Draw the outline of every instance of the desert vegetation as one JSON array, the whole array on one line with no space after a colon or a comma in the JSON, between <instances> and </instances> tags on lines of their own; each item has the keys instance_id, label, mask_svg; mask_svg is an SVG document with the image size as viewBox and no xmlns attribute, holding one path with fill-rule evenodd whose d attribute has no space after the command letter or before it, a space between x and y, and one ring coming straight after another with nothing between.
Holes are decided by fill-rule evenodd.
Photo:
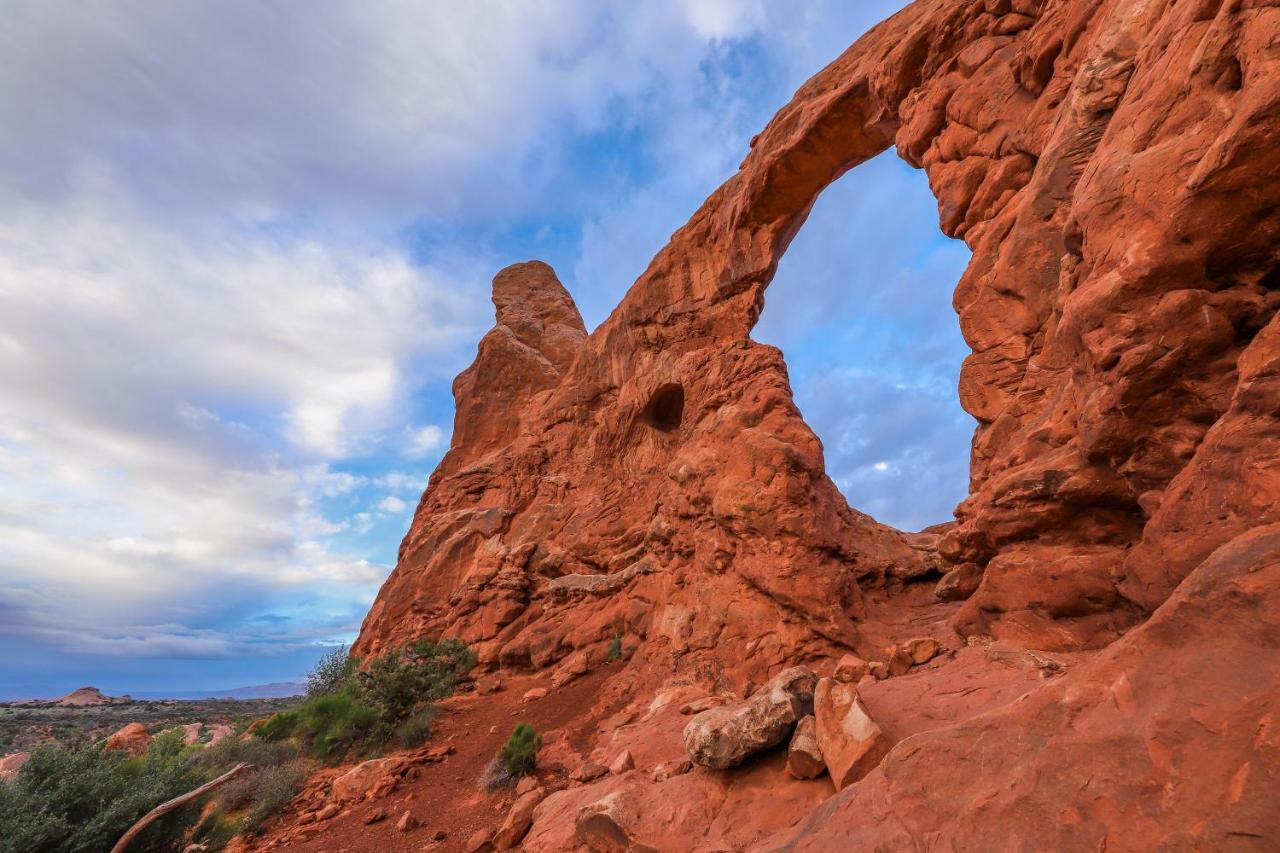
<instances>
[{"instance_id":1,"label":"desert vegetation","mask_svg":"<svg viewBox=\"0 0 1280 853\"><path fill-rule=\"evenodd\" d=\"M294 707L301 701L301 696L270 699L136 700L129 702L81 707L64 707L51 703L16 702L0 704L0 754L28 750L43 744L73 745L82 741L101 739L129 723L138 722L153 731L194 722L209 724L224 723L243 728L250 721Z\"/></svg>"},{"instance_id":2,"label":"desert vegetation","mask_svg":"<svg viewBox=\"0 0 1280 853\"><path fill-rule=\"evenodd\" d=\"M407 748L418 745L429 735L435 702L449 695L475 664L475 654L463 643L456 640L414 640L372 660L363 668L351 657L345 663L331 657L324 659L308 682L309 694L298 707L274 715L254 731L260 738L272 742L294 740L313 758L332 764L351 753L366 755L382 750L389 743Z\"/></svg>"},{"instance_id":3,"label":"desert vegetation","mask_svg":"<svg viewBox=\"0 0 1280 853\"><path fill-rule=\"evenodd\" d=\"M533 771L537 764L537 754L542 745L542 735L530 724L522 722L517 724L510 737L486 769L483 784L490 791L509 786L522 776Z\"/></svg>"},{"instance_id":4,"label":"desert vegetation","mask_svg":"<svg viewBox=\"0 0 1280 853\"><path fill-rule=\"evenodd\" d=\"M309 676L307 696L254 721L241 719L243 733L208 745L184 743L182 728L167 728L150 740L145 754L134 756L123 750L109 748L82 730L61 742L36 746L14 780L0 783L0 853L41 853L45 851L99 851L108 849L134 822L160 803L191 790L244 763L251 768L207 796L215 805L196 826L202 808L195 802L149 825L130 850L170 850L189 837L217 851L238 833L252 832L297 795L311 771L320 765L381 752L389 746L413 747L428 739L436 703L453 692L475 663L474 653L462 642L417 640L361 665L343 649L326 656ZM132 706L112 706L115 713Z\"/></svg>"}]
</instances>

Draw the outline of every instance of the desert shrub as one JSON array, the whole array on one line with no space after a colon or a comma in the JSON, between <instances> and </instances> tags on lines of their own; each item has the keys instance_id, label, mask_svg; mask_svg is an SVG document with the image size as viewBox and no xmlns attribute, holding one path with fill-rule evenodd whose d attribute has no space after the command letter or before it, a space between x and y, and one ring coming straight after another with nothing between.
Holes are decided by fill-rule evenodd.
<instances>
[{"instance_id":1,"label":"desert shrub","mask_svg":"<svg viewBox=\"0 0 1280 853\"><path fill-rule=\"evenodd\" d=\"M275 713L254 730L255 737L268 742L277 742L295 736L298 732L299 725L301 721L301 708Z\"/></svg>"},{"instance_id":2,"label":"desert shrub","mask_svg":"<svg viewBox=\"0 0 1280 853\"><path fill-rule=\"evenodd\" d=\"M509 770L500 758L496 757L489 761L485 768L481 778L481 784L484 789L490 792L494 792L500 789L509 787L514 784L517 779Z\"/></svg>"},{"instance_id":3,"label":"desert shrub","mask_svg":"<svg viewBox=\"0 0 1280 853\"><path fill-rule=\"evenodd\" d=\"M358 660L350 656L348 647L340 646L323 655L307 677L307 697L312 698L336 693L344 688L350 686L358 666Z\"/></svg>"},{"instance_id":4,"label":"desert shrub","mask_svg":"<svg viewBox=\"0 0 1280 853\"><path fill-rule=\"evenodd\" d=\"M542 736L528 723L519 723L508 740L486 767L481 782L484 788L491 791L510 786L523 775L533 770L536 766L536 755L542 744Z\"/></svg>"},{"instance_id":5,"label":"desert shrub","mask_svg":"<svg viewBox=\"0 0 1280 853\"><path fill-rule=\"evenodd\" d=\"M537 754L542 744L542 736L529 723L519 723L506 743L501 749L498 757L513 776L520 776L533 770L536 766Z\"/></svg>"},{"instance_id":6,"label":"desert shrub","mask_svg":"<svg viewBox=\"0 0 1280 853\"><path fill-rule=\"evenodd\" d=\"M375 751L390 740L405 747L418 745L428 736L433 715L432 703L449 695L475 663L475 653L459 640L417 640L372 660L366 670L357 672L351 658L341 665L333 652L316 668L328 674L314 678L315 685L342 685L330 693L327 686L320 686L297 707L276 714L254 730L258 738L269 743L298 739L314 757L327 761L337 761L353 750L364 752Z\"/></svg>"},{"instance_id":7,"label":"desert shrub","mask_svg":"<svg viewBox=\"0 0 1280 853\"><path fill-rule=\"evenodd\" d=\"M244 825L241 821L231 818L220 808L216 808L205 817L196 828L193 833L192 840L204 846L209 853L215 853L224 849L234 836L243 831Z\"/></svg>"},{"instance_id":8,"label":"desert shrub","mask_svg":"<svg viewBox=\"0 0 1280 853\"><path fill-rule=\"evenodd\" d=\"M119 751L87 746L64 748L49 746L36 748L14 781L0 785L0 850L4 853L78 853L95 853L109 849L134 822L160 803L193 789L205 780L190 762L183 760L181 737L157 737L146 757L131 758ZM162 818L147 828L132 848L141 851L172 848L199 809L194 804Z\"/></svg>"},{"instance_id":9,"label":"desert shrub","mask_svg":"<svg viewBox=\"0 0 1280 853\"><path fill-rule=\"evenodd\" d=\"M353 748L365 742L375 729L379 721L377 712L348 689L340 692L309 701L299 708L300 726L312 755L321 759L337 759Z\"/></svg>"},{"instance_id":10,"label":"desert shrub","mask_svg":"<svg viewBox=\"0 0 1280 853\"><path fill-rule=\"evenodd\" d=\"M433 641L424 639L411 642L372 661L366 669L357 674L360 695L377 710L383 721L393 724L407 716L420 704L439 700L451 694L459 681L476 663L475 653L461 641L452 639Z\"/></svg>"},{"instance_id":11,"label":"desert shrub","mask_svg":"<svg viewBox=\"0 0 1280 853\"><path fill-rule=\"evenodd\" d=\"M235 824L235 831L253 830L296 795L308 774L307 762L301 758L298 745L292 741L268 741L256 738L246 739L228 738L197 754L192 762L209 777L216 777L242 762L253 767L219 788L214 796L218 805L217 813L224 816L243 811L247 812L242 821L233 821L227 816L227 822ZM227 827L207 827L203 824L197 830L197 838L203 841L201 829L215 834L227 832Z\"/></svg>"},{"instance_id":12,"label":"desert shrub","mask_svg":"<svg viewBox=\"0 0 1280 853\"><path fill-rule=\"evenodd\" d=\"M266 818L276 813L295 797L301 789L308 775L307 767L300 759L283 764L262 768L251 773L252 785L249 810L243 827L248 830L256 829Z\"/></svg>"},{"instance_id":13,"label":"desert shrub","mask_svg":"<svg viewBox=\"0 0 1280 853\"><path fill-rule=\"evenodd\" d=\"M398 724L392 732L392 741L402 748L409 749L420 745L429 737L432 724L438 712L434 706L426 706L413 712Z\"/></svg>"},{"instance_id":14,"label":"desert shrub","mask_svg":"<svg viewBox=\"0 0 1280 853\"><path fill-rule=\"evenodd\" d=\"M365 745L378 727L380 722L379 713L348 688L336 693L307 699L298 708L275 715L255 731L258 737L269 742L278 742L287 738L297 738L315 758L328 761L337 761L353 748Z\"/></svg>"},{"instance_id":15,"label":"desert shrub","mask_svg":"<svg viewBox=\"0 0 1280 853\"><path fill-rule=\"evenodd\" d=\"M257 767L273 766L286 763L298 757L299 750L296 744L282 741L274 742L255 738L243 739L236 737L228 737L213 745L205 748L194 756L194 763L211 777L221 775L238 764L244 763Z\"/></svg>"},{"instance_id":16,"label":"desert shrub","mask_svg":"<svg viewBox=\"0 0 1280 853\"><path fill-rule=\"evenodd\" d=\"M612 662L621 658L622 654L622 637L618 633L611 641L606 651L606 660Z\"/></svg>"}]
</instances>

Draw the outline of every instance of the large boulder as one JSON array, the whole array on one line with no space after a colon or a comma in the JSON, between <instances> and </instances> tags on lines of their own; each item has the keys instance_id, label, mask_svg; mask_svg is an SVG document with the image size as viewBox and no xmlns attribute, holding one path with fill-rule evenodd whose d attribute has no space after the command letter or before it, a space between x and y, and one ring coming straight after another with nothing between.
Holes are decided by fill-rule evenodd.
<instances>
[{"instance_id":1,"label":"large boulder","mask_svg":"<svg viewBox=\"0 0 1280 853\"><path fill-rule=\"evenodd\" d=\"M870 716L860 699L855 685L842 683L829 678L823 678L818 682L814 698L816 738L820 752L837 790L859 780L877 765L891 747L888 739Z\"/></svg>"},{"instance_id":2,"label":"large boulder","mask_svg":"<svg viewBox=\"0 0 1280 853\"><path fill-rule=\"evenodd\" d=\"M140 723L130 723L109 736L105 743L105 748L123 750L136 757L143 755L147 752L152 739L145 726Z\"/></svg>"},{"instance_id":3,"label":"large boulder","mask_svg":"<svg viewBox=\"0 0 1280 853\"><path fill-rule=\"evenodd\" d=\"M817 677L809 667L797 666L783 671L745 701L704 711L693 718L684 730L683 738L690 757L696 764L721 770L736 766L752 755L781 743L790 733L797 721L812 711Z\"/></svg>"}]
</instances>

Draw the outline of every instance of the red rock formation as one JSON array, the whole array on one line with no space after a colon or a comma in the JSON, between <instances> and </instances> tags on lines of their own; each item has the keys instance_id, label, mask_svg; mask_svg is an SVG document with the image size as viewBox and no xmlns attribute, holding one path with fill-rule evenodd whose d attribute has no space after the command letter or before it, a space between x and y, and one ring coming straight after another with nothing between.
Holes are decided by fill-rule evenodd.
<instances>
[{"instance_id":1,"label":"red rock formation","mask_svg":"<svg viewBox=\"0 0 1280 853\"><path fill-rule=\"evenodd\" d=\"M861 689L873 718L900 743L878 769L828 803L793 843L818 850L827 836L870 847L945 837L958 847L977 846L990 826L1014 827L1029 847L1213 845L1234 833L1276 832L1276 747L1277 554L1257 528L1280 521L1280 22L1280 5L1263 0L920 0L866 35L801 89L757 138L741 167L672 238L605 323L588 336L569 295L543 263L517 264L494 279L497 324L454 386L458 409L452 446L424 494L394 571L368 615L355 651L367 655L418 635L457 635L475 644L487 669L551 671L576 652L568 679L601 662L615 636L628 650L627 678L612 691L642 709L663 688L743 695L789 664L828 666L845 650L869 653L920 632L894 613L919 605L906 581L955 569L937 611L987 655L956 648L925 671ZM825 185L890 145L929 176L944 233L966 240L974 256L953 297L971 353L960 376L960 402L979 422L973 443L970 493L949 530L908 537L848 507L824 471L821 444L795 409L780 352L749 339L779 259ZM639 790L612 778L551 795L535 814L529 849L553 849L574 831L653 840L675 825L645 823L667 796L711 798L708 812L683 812L691 827L714 827L716 812L755 801L714 788L698 771ZM934 699L927 721L900 700L920 687L974 682L975 699ZM1106 648L1076 670L1022 649L1078 652ZM758 843L771 828L767 820L717 837L729 846ZM1050 681L1028 684L1013 659L1035 661ZM667 722L650 709L644 723L655 736ZM1032 688L1026 701L1008 704L1012 686Z\"/></svg>"},{"instance_id":2,"label":"red rock formation","mask_svg":"<svg viewBox=\"0 0 1280 853\"><path fill-rule=\"evenodd\" d=\"M152 738L143 724L139 723L129 723L112 734L105 740L104 748L122 750L136 757L147 754Z\"/></svg>"}]
</instances>

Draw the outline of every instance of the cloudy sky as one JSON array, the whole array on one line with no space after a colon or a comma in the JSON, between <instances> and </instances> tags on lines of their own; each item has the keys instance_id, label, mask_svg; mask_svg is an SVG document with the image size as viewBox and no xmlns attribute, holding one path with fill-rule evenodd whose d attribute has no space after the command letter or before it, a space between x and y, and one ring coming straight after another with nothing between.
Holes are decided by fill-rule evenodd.
<instances>
[{"instance_id":1,"label":"cloudy sky","mask_svg":"<svg viewBox=\"0 0 1280 853\"><path fill-rule=\"evenodd\" d=\"M93 683L111 692L210 689L298 678L326 645L349 640L391 564L417 498L448 443L452 413L449 385L492 320L488 280L502 265L534 257L553 263L592 327L600 322L666 239L743 158L749 140L800 84L902 1L660 0L645 3L527 2L205 0L0 0L0 351L0 696L50 694ZM954 385L964 348L948 298L968 251L941 236L924 177L888 154L853 171L825 193L782 265L755 335L786 352L799 405L826 445L829 470L854 506L911 529L946 519L964 493L971 422L958 408Z\"/></svg>"}]
</instances>

